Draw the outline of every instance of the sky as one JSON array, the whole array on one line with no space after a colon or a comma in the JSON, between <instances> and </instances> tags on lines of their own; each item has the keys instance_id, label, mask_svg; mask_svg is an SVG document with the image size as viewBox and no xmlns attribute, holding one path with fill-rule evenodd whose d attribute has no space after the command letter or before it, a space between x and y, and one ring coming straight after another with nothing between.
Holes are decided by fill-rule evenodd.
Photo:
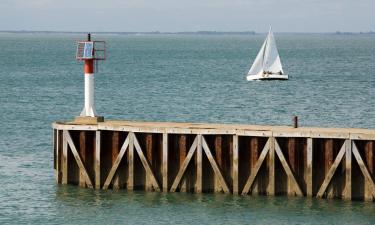
<instances>
[{"instance_id":1,"label":"sky","mask_svg":"<svg viewBox=\"0 0 375 225\"><path fill-rule=\"evenodd\" d=\"M271 24L275 32L324 32L347 31L354 32L365 31L375 31L375 0L147 0L5 0L0 0L0 30L69 31L93 32L97 31L122 32L126 31L141 32L155 31L166 32L193 31L207 30L212 31L247 31L266 32Z\"/></svg>"}]
</instances>

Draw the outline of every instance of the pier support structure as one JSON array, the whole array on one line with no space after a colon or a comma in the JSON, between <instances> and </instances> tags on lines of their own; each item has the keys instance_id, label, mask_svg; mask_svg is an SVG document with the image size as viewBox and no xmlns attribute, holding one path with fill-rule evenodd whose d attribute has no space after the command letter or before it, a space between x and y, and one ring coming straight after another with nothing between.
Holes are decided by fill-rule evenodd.
<instances>
[{"instance_id":1,"label":"pier support structure","mask_svg":"<svg viewBox=\"0 0 375 225\"><path fill-rule=\"evenodd\" d=\"M283 127L235 125L131 122L125 121L109 121L91 125L68 123L54 123L54 164L57 183L77 185L95 189L121 188L131 190L137 189L149 191L180 192L217 192L247 195L281 195L326 198L359 199L373 201L375 197L374 170L374 151L375 131L362 129L297 128Z\"/></svg>"}]
</instances>

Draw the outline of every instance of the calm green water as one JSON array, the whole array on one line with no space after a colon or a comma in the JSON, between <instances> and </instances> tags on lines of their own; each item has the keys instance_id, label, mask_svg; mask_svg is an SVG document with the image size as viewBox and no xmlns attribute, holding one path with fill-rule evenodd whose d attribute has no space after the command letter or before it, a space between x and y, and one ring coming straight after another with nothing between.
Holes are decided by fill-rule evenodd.
<instances>
[{"instance_id":1,"label":"calm green water","mask_svg":"<svg viewBox=\"0 0 375 225\"><path fill-rule=\"evenodd\" d=\"M246 82L245 75L265 36L112 36L100 37L108 41L109 59L100 65L100 72L96 77L96 98L97 110L108 119L241 123L287 125L291 123L292 115L299 115L302 126L322 126L375 128L375 36L295 35L276 35L280 53L286 71L290 74L290 81ZM375 204L334 200L312 200L300 198L235 197L222 194L195 195L178 193L172 194L133 192L94 191L75 187L62 187L55 184L53 173L51 123L56 120L70 119L79 114L83 104L83 84L82 65L74 60L75 42L80 36L56 35L16 35L0 34L0 224L41 224L246 224L375 224Z\"/></svg>"}]
</instances>

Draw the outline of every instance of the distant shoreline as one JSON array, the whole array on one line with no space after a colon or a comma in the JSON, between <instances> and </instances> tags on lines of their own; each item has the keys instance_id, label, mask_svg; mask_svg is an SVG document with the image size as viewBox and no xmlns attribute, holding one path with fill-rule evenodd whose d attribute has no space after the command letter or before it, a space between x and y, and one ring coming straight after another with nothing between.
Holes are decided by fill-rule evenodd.
<instances>
[{"instance_id":1,"label":"distant shoreline","mask_svg":"<svg viewBox=\"0 0 375 225\"><path fill-rule=\"evenodd\" d=\"M90 33L94 34L121 35L251 35L264 34L264 32L260 32L258 33L254 31L200 31L166 32L161 32L157 31L149 32L95 32L89 32L67 31L41 31L19 30L0 30L0 33L21 34L85 34ZM362 35L375 34L375 31L361 32L347 32L337 31L335 32L310 32L312 33L306 32L274 32L280 34L324 34L345 35Z\"/></svg>"}]
</instances>

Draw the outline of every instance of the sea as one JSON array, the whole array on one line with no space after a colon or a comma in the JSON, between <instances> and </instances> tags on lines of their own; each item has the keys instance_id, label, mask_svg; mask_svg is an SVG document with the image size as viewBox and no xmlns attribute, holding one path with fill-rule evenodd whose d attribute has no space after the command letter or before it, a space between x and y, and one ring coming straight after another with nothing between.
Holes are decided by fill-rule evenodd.
<instances>
[{"instance_id":1,"label":"sea","mask_svg":"<svg viewBox=\"0 0 375 225\"><path fill-rule=\"evenodd\" d=\"M298 116L301 126L375 128L375 35L299 34L275 34L284 71L289 75L289 81L246 81L246 75L267 34L245 35L176 35L116 35L94 34L93 39L107 41L107 60L98 62L98 72L95 76L95 102L98 113L108 119L157 121L258 124L271 125L291 125L293 116ZM0 33L0 224L260 224L375 224L375 203L369 202L300 198L294 197L238 196L219 194L149 193L138 191L102 191L57 185L54 178L51 122L72 120L83 108L84 75L82 62L75 60L76 42L85 39L84 34Z\"/></svg>"}]
</instances>

